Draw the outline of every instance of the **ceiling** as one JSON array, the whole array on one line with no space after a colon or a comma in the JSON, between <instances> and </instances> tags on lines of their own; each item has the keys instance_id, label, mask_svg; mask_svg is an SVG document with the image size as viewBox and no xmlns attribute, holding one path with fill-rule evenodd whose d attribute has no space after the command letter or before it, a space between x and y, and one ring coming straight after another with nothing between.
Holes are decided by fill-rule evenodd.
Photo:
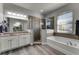
<instances>
[{"instance_id":1,"label":"ceiling","mask_svg":"<svg viewBox=\"0 0 79 59\"><path fill-rule=\"evenodd\" d=\"M61 7L67 4L68 3L14 3L14 4L27 9L31 10L35 12L44 13L52 11Z\"/></svg>"}]
</instances>

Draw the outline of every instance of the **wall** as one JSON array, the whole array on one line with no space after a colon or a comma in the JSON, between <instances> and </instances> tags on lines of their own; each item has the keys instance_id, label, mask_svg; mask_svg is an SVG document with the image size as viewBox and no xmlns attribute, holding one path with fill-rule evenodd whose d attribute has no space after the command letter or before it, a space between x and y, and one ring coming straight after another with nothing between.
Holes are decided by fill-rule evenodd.
<instances>
[{"instance_id":1,"label":"wall","mask_svg":"<svg viewBox=\"0 0 79 59\"><path fill-rule=\"evenodd\" d=\"M39 13L37 13L31 10L27 9L24 8L10 3L4 3L3 8L4 6L4 13L5 15L7 11L18 13L28 15L35 16L41 18L43 16Z\"/></svg>"},{"instance_id":2,"label":"wall","mask_svg":"<svg viewBox=\"0 0 79 59\"><path fill-rule=\"evenodd\" d=\"M26 9L19 6L17 6L13 4L9 3L4 3L3 7L4 5L4 15L6 16L7 15L6 12L8 11L17 13L27 15L33 16L37 17L41 19L42 17L43 16L39 13L35 12L31 10ZM32 34L31 37L32 45L33 43L33 30L31 29ZM25 26L24 28L26 28Z\"/></svg>"},{"instance_id":3,"label":"wall","mask_svg":"<svg viewBox=\"0 0 79 59\"><path fill-rule=\"evenodd\" d=\"M56 17L63 12L70 11L74 12L73 13L73 17L74 21L73 25L74 29L73 30L73 34L75 34L75 29L76 31L75 27L76 29L75 21L78 20L79 20L79 4L77 3L72 3L68 4L52 12L44 16L48 17L55 16L55 33L56 31L56 27L57 29L56 25L56 21L57 21Z\"/></svg>"},{"instance_id":4,"label":"wall","mask_svg":"<svg viewBox=\"0 0 79 59\"><path fill-rule=\"evenodd\" d=\"M4 4L0 3L0 24L3 20L3 5Z\"/></svg>"}]
</instances>

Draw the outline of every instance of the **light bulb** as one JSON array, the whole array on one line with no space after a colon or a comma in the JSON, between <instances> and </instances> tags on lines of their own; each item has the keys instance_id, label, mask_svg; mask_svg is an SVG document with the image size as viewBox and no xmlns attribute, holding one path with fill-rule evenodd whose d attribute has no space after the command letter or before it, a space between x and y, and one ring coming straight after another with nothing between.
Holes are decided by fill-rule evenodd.
<instances>
[{"instance_id":1,"label":"light bulb","mask_svg":"<svg viewBox=\"0 0 79 59\"><path fill-rule=\"evenodd\" d=\"M26 15L22 16L25 17L26 17Z\"/></svg>"},{"instance_id":2,"label":"light bulb","mask_svg":"<svg viewBox=\"0 0 79 59\"><path fill-rule=\"evenodd\" d=\"M17 16L20 16L20 14L17 14Z\"/></svg>"},{"instance_id":3,"label":"light bulb","mask_svg":"<svg viewBox=\"0 0 79 59\"><path fill-rule=\"evenodd\" d=\"M11 12L7 12L7 14L13 14Z\"/></svg>"},{"instance_id":4,"label":"light bulb","mask_svg":"<svg viewBox=\"0 0 79 59\"><path fill-rule=\"evenodd\" d=\"M14 15L16 15L16 13L11 13Z\"/></svg>"}]
</instances>

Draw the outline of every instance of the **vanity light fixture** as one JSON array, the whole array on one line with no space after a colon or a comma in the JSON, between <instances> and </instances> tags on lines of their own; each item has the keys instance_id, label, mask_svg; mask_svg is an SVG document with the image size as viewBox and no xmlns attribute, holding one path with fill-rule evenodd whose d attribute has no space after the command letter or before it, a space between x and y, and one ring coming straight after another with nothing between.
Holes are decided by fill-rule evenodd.
<instances>
[{"instance_id":1,"label":"vanity light fixture","mask_svg":"<svg viewBox=\"0 0 79 59\"><path fill-rule=\"evenodd\" d=\"M28 17L25 15L12 12L7 12L7 14L11 16L16 17L27 19Z\"/></svg>"},{"instance_id":2,"label":"vanity light fixture","mask_svg":"<svg viewBox=\"0 0 79 59\"><path fill-rule=\"evenodd\" d=\"M12 15L23 17L26 17L26 15L19 14L11 12L7 12L7 14Z\"/></svg>"}]
</instances>

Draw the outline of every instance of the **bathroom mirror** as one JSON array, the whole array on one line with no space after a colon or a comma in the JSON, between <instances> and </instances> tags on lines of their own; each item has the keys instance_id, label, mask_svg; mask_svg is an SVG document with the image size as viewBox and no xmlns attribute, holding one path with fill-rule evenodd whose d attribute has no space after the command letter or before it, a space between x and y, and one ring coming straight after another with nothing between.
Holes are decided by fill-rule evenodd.
<instances>
[{"instance_id":1,"label":"bathroom mirror","mask_svg":"<svg viewBox=\"0 0 79 59\"><path fill-rule=\"evenodd\" d=\"M13 32L22 31L23 31L23 27L21 23L19 22L15 22L13 25Z\"/></svg>"},{"instance_id":2,"label":"bathroom mirror","mask_svg":"<svg viewBox=\"0 0 79 59\"><path fill-rule=\"evenodd\" d=\"M8 24L6 20L2 20L4 21L0 22L0 33L7 32L8 32Z\"/></svg>"},{"instance_id":3,"label":"bathroom mirror","mask_svg":"<svg viewBox=\"0 0 79 59\"><path fill-rule=\"evenodd\" d=\"M18 32L21 31L19 32L23 31L27 31L29 28L29 21L27 20L19 19L7 17L6 20L7 18L8 26L8 32Z\"/></svg>"},{"instance_id":4,"label":"bathroom mirror","mask_svg":"<svg viewBox=\"0 0 79 59\"><path fill-rule=\"evenodd\" d=\"M48 36L53 35L54 31L54 16L47 18L46 19L46 28L47 34Z\"/></svg>"},{"instance_id":5,"label":"bathroom mirror","mask_svg":"<svg viewBox=\"0 0 79 59\"><path fill-rule=\"evenodd\" d=\"M54 15L53 17L47 18L46 21L46 28L49 29L54 29Z\"/></svg>"},{"instance_id":6,"label":"bathroom mirror","mask_svg":"<svg viewBox=\"0 0 79 59\"><path fill-rule=\"evenodd\" d=\"M41 25L42 29L46 29L46 19L42 19L41 21Z\"/></svg>"}]
</instances>

